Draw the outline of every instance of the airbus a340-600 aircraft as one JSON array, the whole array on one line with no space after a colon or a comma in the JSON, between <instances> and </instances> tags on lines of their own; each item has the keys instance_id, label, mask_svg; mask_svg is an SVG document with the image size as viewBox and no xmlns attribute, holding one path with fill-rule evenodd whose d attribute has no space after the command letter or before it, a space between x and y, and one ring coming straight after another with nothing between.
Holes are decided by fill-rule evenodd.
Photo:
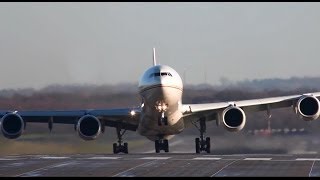
<instances>
[{"instance_id":1,"label":"airbus a340-600 aircraft","mask_svg":"<svg viewBox=\"0 0 320 180\"><path fill-rule=\"evenodd\" d=\"M50 132L54 123L69 124L73 125L79 136L85 140L94 140L103 132L106 126L113 127L117 129L118 142L113 144L113 153L128 153L128 143L124 143L122 137L126 130L136 131L141 135L155 142L155 152L158 153L162 150L169 152L168 140L175 135L179 134L187 127L194 125L200 130L200 136L195 139L195 150L197 154L203 151L210 153L210 137L205 137L206 127L206 121L216 120L218 126L221 122L228 131L240 131L244 126L246 122L246 117L245 112L261 111L265 111L270 115L270 110L276 108L293 107L294 112L303 119L308 121L317 119L320 114L320 104L318 99L320 92L296 95L246 100L230 102L226 102L199 104L182 104L183 83L179 75L175 70L168 66L156 64L155 49L153 49L153 66L146 70L139 81L139 92L142 100L141 105L134 108L108 109L72 110L52 111L21 111L9 110L0 112L1 122L1 131L6 138L15 139L22 135L27 123L48 123Z\"/></svg>"}]
</instances>

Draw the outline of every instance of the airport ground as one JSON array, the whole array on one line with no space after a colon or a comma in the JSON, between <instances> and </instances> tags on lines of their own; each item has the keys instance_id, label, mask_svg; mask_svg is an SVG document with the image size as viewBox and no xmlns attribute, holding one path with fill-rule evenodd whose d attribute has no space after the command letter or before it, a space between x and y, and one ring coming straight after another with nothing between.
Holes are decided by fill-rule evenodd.
<instances>
[{"instance_id":1,"label":"airport ground","mask_svg":"<svg viewBox=\"0 0 320 180\"><path fill-rule=\"evenodd\" d=\"M165 176L177 177L196 176L200 177L221 176L245 176L249 177L300 176L320 176L320 158L318 154L320 150L320 142L317 133L298 134L266 135L260 134L254 135L242 132L234 133L227 132L220 135L211 136L212 144L212 150L210 154L205 153L195 154L194 139L198 134L190 135L190 131L176 136L170 140L170 153L163 152L156 154L154 148L154 143L140 136L134 132L127 132L126 139L129 144L129 154L112 154L112 144L115 140L114 129L110 128L108 133L104 134L95 141L85 141L79 138L74 131L62 134L55 132L43 134L28 133L15 140L8 140L2 137L0 151L0 177L13 176L26 177L40 176L44 177L85 176L95 177L132 176L144 177Z\"/></svg>"}]
</instances>

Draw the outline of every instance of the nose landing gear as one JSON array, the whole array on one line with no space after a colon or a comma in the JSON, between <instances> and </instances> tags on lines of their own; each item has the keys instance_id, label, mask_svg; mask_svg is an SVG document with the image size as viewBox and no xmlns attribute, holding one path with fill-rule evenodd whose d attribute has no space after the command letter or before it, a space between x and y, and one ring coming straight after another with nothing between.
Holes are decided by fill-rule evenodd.
<instances>
[{"instance_id":1,"label":"nose landing gear","mask_svg":"<svg viewBox=\"0 0 320 180\"><path fill-rule=\"evenodd\" d=\"M160 117L158 119L158 125L160 126L164 125L168 125L168 120L166 116L165 117L164 112L162 112Z\"/></svg>"},{"instance_id":2,"label":"nose landing gear","mask_svg":"<svg viewBox=\"0 0 320 180\"><path fill-rule=\"evenodd\" d=\"M160 153L161 150L164 150L165 152L169 152L169 147L168 140L163 138L163 136L161 136L160 135L159 140L155 140L155 149L156 153Z\"/></svg>"},{"instance_id":3,"label":"nose landing gear","mask_svg":"<svg viewBox=\"0 0 320 180\"><path fill-rule=\"evenodd\" d=\"M165 113L168 107L168 104L161 100L157 101L155 106L156 112L157 110L160 114L161 113L160 117L158 117L158 125L160 126L164 125L168 125L168 120L166 116L165 117Z\"/></svg>"}]
</instances>

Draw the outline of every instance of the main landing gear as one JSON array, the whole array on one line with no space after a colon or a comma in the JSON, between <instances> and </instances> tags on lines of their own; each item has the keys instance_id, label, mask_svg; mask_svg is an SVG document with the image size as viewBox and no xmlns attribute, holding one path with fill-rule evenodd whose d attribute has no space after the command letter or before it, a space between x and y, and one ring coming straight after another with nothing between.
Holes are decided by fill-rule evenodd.
<instances>
[{"instance_id":1,"label":"main landing gear","mask_svg":"<svg viewBox=\"0 0 320 180\"><path fill-rule=\"evenodd\" d=\"M118 153L122 152L126 154L128 154L128 143L123 143L122 145L123 139L122 141L122 136L125 134L126 130L123 130L123 132L121 132L122 129L118 127L115 129L117 130L118 142L119 143L113 143L113 152L114 154L118 154Z\"/></svg>"},{"instance_id":2,"label":"main landing gear","mask_svg":"<svg viewBox=\"0 0 320 180\"><path fill-rule=\"evenodd\" d=\"M165 152L169 152L169 146L168 141L167 139L159 138L159 140L155 140L155 149L156 153L160 153L160 150L164 150Z\"/></svg>"},{"instance_id":3,"label":"main landing gear","mask_svg":"<svg viewBox=\"0 0 320 180\"><path fill-rule=\"evenodd\" d=\"M200 129L196 124L194 124L198 129L200 132L200 136L199 138L195 138L195 141L196 153L200 153L202 151L207 151L205 152L210 153L210 137L206 137L205 139L204 135L206 132L206 123L205 118L200 118L199 121L200 125Z\"/></svg>"}]
</instances>

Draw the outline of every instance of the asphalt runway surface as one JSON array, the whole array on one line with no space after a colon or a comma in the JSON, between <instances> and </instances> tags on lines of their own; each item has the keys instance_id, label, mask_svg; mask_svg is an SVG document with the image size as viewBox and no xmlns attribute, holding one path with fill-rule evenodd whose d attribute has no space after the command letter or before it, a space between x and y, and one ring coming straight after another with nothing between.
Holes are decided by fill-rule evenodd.
<instances>
[{"instance_id":1,"label":"asphalt runway surface","mask_svg":"<svg viewBox=\"0 0 320 180\"><path fill-rule=\"evenodd\" d=\"M15 141L4 141L3 144L8 143L7 146L12 146L11 152L3 153L0 156L0 177L222 177L226 176L231 177L301 177L320 176L320 145L319 136L314 134L302 136L272 136L268 137L256 136L249 136L232 133L228 133L221 136L212 136L212 148L210 154L204 153L196 154L194 144L194 135L176 136L169 141L170 148L170 152L166 153L162 151L158 155L154 149L154 142L147 140L142 143L138 142L134 139L129 142L129 154L112 154L112 140L104 143L108 144L107 149L101 153L94 151L91 153L65 153L59 150L60 146L65 146L67 141L57 147L55 146L48 146L55 148L57 152L53 154L44 152L36 145L28 145L29 148L32 147L31 154L25 153L23 147L10 145ZM15 152L17 147L21 148L20 152ZM39 155L32 155L35 151ZM49 137L44 141L50 141ZM88 143L80 141L76 143ZM32 139L32 142L37 140Z\"/></svg>"},{"instance_id":2,"label":"asphalt runway surface","mask_svg":"<svg viewBox=\"0 0 320 180\"><path fill-rule=\"evenodd\" d=\"M227 176L265 177L287 176L294 177L301 176L305 177L316 176L320 176L320 157L316 154L241 154L223 155L184 153L142 153L138 154L89 154L63 155L59 156L53 155L13 155L0 157L0 177L34 177L38 176L43 177L80 177L84 176L107 177L183 177L196 176L200 177Z\"/></svg>"}]
</instances>

